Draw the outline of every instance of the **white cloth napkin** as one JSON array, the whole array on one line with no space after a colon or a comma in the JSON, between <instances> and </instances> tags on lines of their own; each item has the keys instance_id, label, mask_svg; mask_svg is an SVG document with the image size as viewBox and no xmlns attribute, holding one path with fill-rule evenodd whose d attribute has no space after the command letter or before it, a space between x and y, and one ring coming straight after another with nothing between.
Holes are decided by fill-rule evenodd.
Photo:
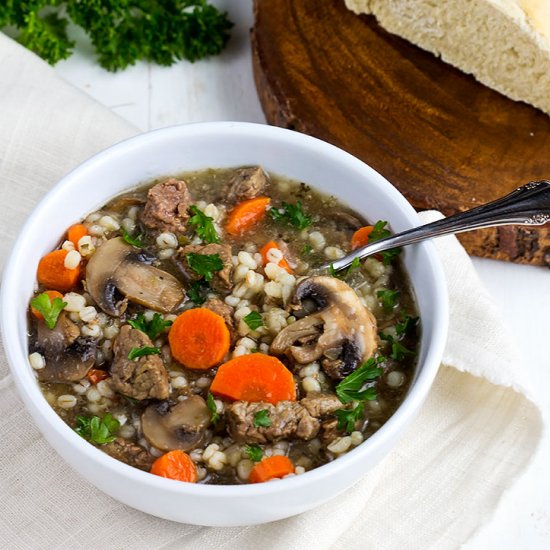
<instances>
[{"instance_id":1,"label":"white cloth napkin","mask_svg":"<svg viewBox=\"0 0 550 550\"><path fill-rule=\"evenodd\" d=\"M260 526L237 528L206 528L169 522L138 512L106 496L70 469L45 442L17 396L3 353L0 358L0 547L12 550L50 548L152 549L156 548L263 549L435 549L456 548L489 518L502 494L528 465L541 437L542 423L538 408L534 404L509 335L473 269L470 260L453 236L436 241L448 279L451 307L450 333L444 360L426 404L401 442L386 459L344 494L317 509L289 519ZM0 33L0 192L2 199L0 222L0 268L4 265L14 239L27 215L45 192L79 162L112 143L136 133L135 129L55 76L50 67ZM424 221L434 215L423 214Z\"/></svg>"}]
</instances>

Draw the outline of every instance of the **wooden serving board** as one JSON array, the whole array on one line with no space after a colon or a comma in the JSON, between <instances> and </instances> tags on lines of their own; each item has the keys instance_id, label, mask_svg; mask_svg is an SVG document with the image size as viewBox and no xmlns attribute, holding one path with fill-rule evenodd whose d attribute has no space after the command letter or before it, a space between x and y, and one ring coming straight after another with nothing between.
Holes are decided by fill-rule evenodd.
<instances>
[{"instance_id":1,"label":"wooden serving board","mask_svg":"<svg viewBox=\"0 0 550 550\"><path fill-rule=\"evenodd\" d=\"M313 135L339 146L365 161L398 187L418 210L436 208L449 215L495 199L531 180L550 179L550 117L525 104L510 100L413 45L384 31L372 17L358 16L347 10L343 0L255 0L255 25L252 36L255 81L263 108L269 123ZM461 240L470 254L529 264L550 266L550 223L541 228L509 226L461 234Z\"/></svg>"}]
</instances>

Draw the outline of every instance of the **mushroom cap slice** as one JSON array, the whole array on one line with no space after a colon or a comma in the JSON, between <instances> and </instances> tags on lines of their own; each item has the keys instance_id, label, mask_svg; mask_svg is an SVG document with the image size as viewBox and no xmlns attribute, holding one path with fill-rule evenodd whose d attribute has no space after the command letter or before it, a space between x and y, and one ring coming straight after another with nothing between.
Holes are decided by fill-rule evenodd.
<instances>
[{"instance_id":1,"label":"mushroom cap slice","mask_svg":"<svg viewBox=\"0 0 550 550\"><path fill-rule=\"evenodd\" d=\"M211 413L204 399L198 395L194 395L172 406L166 401L148 406L141 417L143 435L152 446L165 451L177 449L188 451L202 445L208 436L206 429L210 423Z\"/></svg>"},{"instance_id":2,"label":"mushroom cap slice","mask_svg":"<svg viewBox=\"0 0 550 550\"><path fill-rule=\"evenodd\" d=\"M344 282L336 278L323 276L318 276L302 280L296 288L290 307L300 319L286 328L278 334L271 344L271 351L276 354L287 354L300 364L304 364L323 358L322 364L325 371L331 378L342 379L356 369L360 362L372 356L376 349L378 341L376 320L369 310L363 306L354 290Z\"/></svg>"},{"instance_id":3,"label":"mushroom cap slice","mask_svg":"<svg viewBox=\"0 0 550 550\"><path fill-rule=\"evenodd\" d=\"M81 337L79 327L69 319L66 313L62 312L59 316L55 327L50 330L43 321L38 320L35 349L44 355L46 363L45 367L37 371L39 380L46 382L74 382L82 379L95 363L96 339Z\"/></svg>"},{"instance_id":4,"label":"mushroom cap slice","mask_svg":"<svg viewBox=\"0 0 550 550\"><path fill-rule=\"evenodd\" d=\"M114 238L103 243L91 257L86 269L86 278L87 290L98 305L105 313L114 316L120 316L126 310L126 300L116 300L116 291L124 295L126 299L154 310L166 313L173 311L185 298L185 293L181 284L174 276L143 261L143 256L138 253L137 249L128 244L121 238Z\"/></svg>"}]
</instances>

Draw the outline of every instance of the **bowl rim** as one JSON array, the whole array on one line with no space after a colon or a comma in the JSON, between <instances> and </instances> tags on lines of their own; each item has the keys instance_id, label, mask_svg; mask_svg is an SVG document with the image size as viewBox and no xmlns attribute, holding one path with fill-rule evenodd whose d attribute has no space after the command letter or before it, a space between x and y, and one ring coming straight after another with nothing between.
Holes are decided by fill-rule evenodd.
<instances>
[{"instance_id":1,"label":"bowl rim","mask_svg":"<svg viewBox=\"0 0 550 550\"><path fill-rule=\"evenodd\" d=\"M337 459L299 475L269 483L230 485L193 484L163 478L135 468L113 458L78 436L57 414L47 402L28 366L18 368L29 360L13 347L5 344L5 353L20 395L37 423L34 412L39 410L42 418L68 446L77 453L82 453L105 469L129 481L156 488L170 493L222 498L273 495L292 489L305 488L339 472L359 460L367 453L374 454L401 431L402 427L413 417L426 397L438 370L446 340L448 321L448 299L444 271L434 243L426 241L417 245L428 265L434 284L432 288L434 303L433 330L425 359L420 367L415 381L405 399L381 428L361 444ZM373 168L349 153L317 138L286 129L257 123L225 121L221 122L204 122L171 126L139 134L119 142L97 153L76 167L63 177L48 191L34 208L22 227L6 262L0 292L0 322L3 342L18 341L17 323L12 321L17 312L13 313L15 299L13 289L18 273L17 250L33 227L39 211L58 201L89 170L94 170L97 164L107 163L137 147L145 147L157 141L176 139L190 135L233 134L237 132L257 138L280 139L303 148L316 149L332 161L354 169L370 184L383 187L386 194L399 205L406 222L413 226L419 223L418 215L401 193Z\"/></svg>"}]
</instances>

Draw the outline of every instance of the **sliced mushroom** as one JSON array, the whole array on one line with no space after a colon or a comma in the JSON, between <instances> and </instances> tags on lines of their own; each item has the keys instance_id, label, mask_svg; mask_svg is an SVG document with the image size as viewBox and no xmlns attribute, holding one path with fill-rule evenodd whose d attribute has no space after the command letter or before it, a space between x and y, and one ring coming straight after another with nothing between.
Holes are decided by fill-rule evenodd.
<instances>
[{"instance_id":1,"label":"sliced mushroom","mask_svg":"<svg viewBox=\"0 0 550 550\"><path fill-rule=\"evenodd\" d=\"M141 418L143 435L152 446L165 451L177 449L188 451L201 446L205 441L208 435L207 429L211 418L211 413L204 399L198 395L194 395L172 406L166 401L148 406Z\"/></svg>"},{"instance_id":2,"label":"sliced mushroom","mask_svg":"<svg viewBox=\"0 0 550 550\"><path fill-rule=\"evenodd\" d=\"M46 364L44 368L37 371L40 380L46 382L71 382L81 380L95 363L96 339L81 337L79 327L69 319L66 313L62 312L59 316L55 328L50 330L43 321L38 321L35 346L33 348L44 356Z\"/></svg>"},{"instance_id":3,"label":"sliced mushroom","mask_svg":"<svg viewBox=\"0 0 550 550\"><path fill-rule=\"evenodd\" d=\"M334 221L338 222L338 229L348 229L354 231L358 229L363 226L367 225L365 221L350 213L350 212L339 210L335 210L337 211L332 212L331 216Z\"/></svg>"},{"instance_id":4,"label":"sliced mushroom","mask_svg":"<svg viewBox=\"0 0 550 550\"><path fill-rule=\"evenodd\" d=\"M319 276L305 279L297 286L290 306L296 316L301 318L280 332L271 344L271 351L276 354L286 354L299 364L304 364L320 359L324 370L332 379L341 379L353 372L361 362L369 358L376 350L378 338L375 318L361 303L353 289L341 280L332 277Z\"/></svg>"},{"instance_id":5,"label":"sliced mushroom","mask_svg":"<svg viewBox=\"0 0 550 550\"><path fill-rule=\"evenodd\" d=\"M179 281L168 273L144 262L144 255L139 253L136 248L124 242L123 238L113 238L102 244L92 256L86 268L86 277L87 289L94 300L105 313L114 316L120 316L126 309L127 300L143 305L151 309L167 313L172 311L181 303L185 296L183 288ZM123 295L126 299L117 299L117 292Z\"/></svg>"}]
</instances>

